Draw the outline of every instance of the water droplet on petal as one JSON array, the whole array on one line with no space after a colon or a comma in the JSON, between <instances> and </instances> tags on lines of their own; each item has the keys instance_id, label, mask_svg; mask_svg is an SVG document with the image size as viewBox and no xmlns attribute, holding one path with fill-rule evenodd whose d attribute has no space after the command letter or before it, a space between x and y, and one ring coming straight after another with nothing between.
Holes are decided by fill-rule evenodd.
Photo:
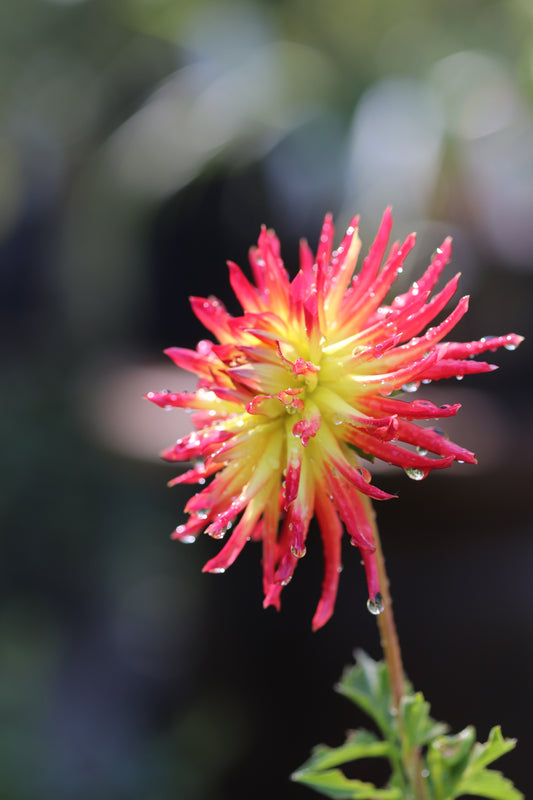
<instances>
[{"instance_id":1,"label":"water droplet on petal","mask_svg":"<svg viewBox=\"0 0 533 800\"><path fill-rule=\"evenodd\" d=\"M335 426L337 426L343 424L344 420L344 419L341 415L337 414L333 414L332 417L332 421Z\"/></svg>"},{"instance_id":2,"label":"water droplet on petal","mask_svg":"<svg viewBox=\"0 0 533 800\"><path fill-rule=\"evenodd\" d=\"M207 509L200 509L194 512L195 516L202 520L206 520L209 517L210 509L205 508Z\"/></svg>"},{"instance_id":3,"label":"water droplet on petal","mask_svg":"<svg viewBox=\"0 0 533 800\"><path fill-rule=\"evenodd\" d=\"M293 556L297 558L303 558L306 554L306 548L307 547L303 546L300 548L293 545L292 545L290 549Z\"/></svg>"},{"instance_id":4,"label":"water droplet on petal","mask_svg":"<svg viewBox=\"0 0 533 800\"><path fill-rule=\"evenodd\" d=\"M462 381L464 377L464 375L457 375L456 378L457 381Z\"/></svg>"},{"instance_id":5,"label":"water droplet on petal","mask_svg":"<svg viewBox=\"0 0 533 800\"><path fill-rule=\"evenodd\" d=\"M357 466L356 471L363 479L366 483L370 483L370 482L372 478L371 473L366 469L362 467L358 467Z\"/></svg>"},{"instance_id":6,"label":"water droplet on petal","mask_svg":"<svg viewBox=\"0 0 533 800\"><path fill-rule=\"evenodd\" d=\"M182 535L186 530L186 525L180 525L176 527L175 532L176 537L179 537L179 541L183 543L193 543L196 541L196 537L190 534Z\"/></svg>"},{"instance_id":7,"label":"water droplet on petal","mask_svg":"<svg viewBox=\"0 0 533 800\"><path fill-rule=\"evenodd\" d=\"M408 382L401 387L403 392L411 393L416 392L419 387L419 383L417 382Z\"/></svg>"},{"instance_id":8,"label":"water droplet on petal","mask_svg":"<svg viewBox=\"0 0 533 800\"><path fill-rule=\"evenodd\" d=\"M417 453L422 456L426 456L428 451L424 448L419 446L419 447L415 448L417 449Z\"/></svg>"},{"instance_id":9,"label":"water droplet on petal","mask_svg":"<svg viewBox=\"0 0 533 800\"><path fill-rule=\"evenodd\" d=\"M513 343L509 343L504 345L504 348L509 351L513 351L516 350L516 345Z\"/></svg>"},{"instance_id":10,"label":"water droplet on petal","mask_svg":"<svg viewBox=\"0 0 533 800\"><path fill-rule=\"evenodd\" d=\"M405 472L408 477L413 480L418 481L422 480L427 476L427 472L425 470L414 468L405 468Z\"/></svg>"},{"instance_id":11,"label":"water droplet on petal","mask_svg":"<svg viewBox=\"0 0 533 800\"><path fill-rule=\"evenodd\" d=\"M225 573L225 568L219 567L217 568L213 568L209 571L213 574L221 574Z\"/></svg>"},{"instance_id":12,"label":"water droplet on petal","mask_svg":"<svg viewBox=\"0 0 533 800\"><path fill-rule=\"evenodd\" d=\"M368 599L367 603L367 607L369 612L374 615L378 615L382 613L384 609L384 603L382 595L378 592L373 599Z\"/></svg>"},{"instance_id":13,"label":"water droplet on petal","mask_svg":"<svg viewBox=\"0 0 533 800\"><path fill-rule=\"evenodd\" d=\"M221 529L212 531L209 532L209 536L214 539L218 540L222 539L225 535L226 531L226 527Z\"/></svg>"}]
</instances>

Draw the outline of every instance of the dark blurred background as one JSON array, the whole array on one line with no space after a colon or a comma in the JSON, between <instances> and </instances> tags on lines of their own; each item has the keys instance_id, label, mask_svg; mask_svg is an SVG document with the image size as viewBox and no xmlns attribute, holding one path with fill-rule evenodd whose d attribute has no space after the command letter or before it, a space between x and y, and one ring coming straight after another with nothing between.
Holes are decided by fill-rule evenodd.
<instances>
[{"instance_id":1,"label":"dark blurred background","mask_svg":"<svg viewBox=\"0 0 533 800\"><path fill-rule=\"evenodd\" d=\"M472 295L471 311L456 333L461 340L514 331L532 337L533 280L533 6L529 0L381 0L242 0L4 0L0 5L0 257L2 444L0 623L0 796L6 800L223 800L312 797L312 792L287 781L317 742L340 744L345 730L367 722L331 689L356 646L380 655L375 622L365 609L365 579L355 551L347 546L336 615L324 629L312 635L309 622L319 596L322 566L318 534L284 595L282 614L261 610L260 550L252 544L225 576L200 575L202 565L219 546L205 536L192 547L172 543L167 535L182 520L187 490L164 488L175 472L158 462L157 452L187 430L188 418L179 411L169 415L141 400L145 391L191 384L160 352L167 345L193 346L205 334L188 309L189 294L214 293L237 311L228 289L225 260L245 261L262 222L277 228L288 267L294 271L300 235L315 245L324 212L333 211L340 230L354 212L361 212L363 248L368 249L385 205L393 204L398 237L417 229L419 243L398 288L411 283L448 232L455 238L453 271L462 270L462 291ZM532 568L530 351L528 341L515 353L497 353L500 372L425 388L424 397L464 404L458 418L444 425L451 436L478 453L479 467L460 465L416 485L400 471L381 470L375 482L402 498L378 506L407 672L453 731L474 722L482 739L498 721L520 744L500 765L526 794L533 789L531 770ZM375 766L363 764L361 777L378 777Z\"/></svg>"}]
</instances>

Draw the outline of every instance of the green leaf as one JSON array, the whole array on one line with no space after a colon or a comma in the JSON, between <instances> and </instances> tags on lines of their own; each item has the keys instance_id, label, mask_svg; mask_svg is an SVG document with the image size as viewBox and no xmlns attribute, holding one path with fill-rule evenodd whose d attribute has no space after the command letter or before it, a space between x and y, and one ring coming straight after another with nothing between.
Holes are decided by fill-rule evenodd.
<instances>
[{"instance_id":1,"label":"green leaf","mask_svg":"<svg viewBox=\"0 0 533 800\"><path fill-rule=\"evenodd\" d=\"M409 748L419 747L446 733L448 726L442 723L438 723L429 716L430 706L421 693L405 695L402 699L400 709L404 722L404 728L407 741L406 743Z\"/></svg>"},{"instance_id":2,"label":"green leaf","mask_svg":"<svg viewBox=\"0 0 533 800\"><path fill-rule=\"evenodd\" d=\"M513 749L516 745L516 739L504 739L500 726L495 726L490 730L488 741L484 744L476 743L473 749L470 761L470 766L478 768L486 766Z\"/></svg>"},{"instance_id":3,"label":"green leaf","mask_svg":"<svg viewBox=\"0 0 533 800\"><path fill-rule=\"evenodd\" d=\"M486 769L486 766L514 748L517 742L512 739L504 739L499 726L495 726L490 732L488 740L485 744L476 743L472 749L466 768L458 785L456 797L464 794L485 797L494 800L520 800L524 795L516 789L511 782L498 771Z\"/></svg>"},{"instance_id":4,"label":"green leaf","mask_svg":"<svg viewBox=\"0 0 533 800\"><path fill-rule=\"evenodd\" d=\"M335 800L353 799L362 800L402 800L402 792L398 789L379 789L370 783L347 778L338 768L321 772L297 772L291 777L295 780L306 785Z\"/></svg>"},{"instance_id":5,"label":"green leaf","mask_svg":"<svg viewBox=\"0 0 533 800\"><path fill-rule=\"evenodd\" d=\"M345 743L339 747L331 748L324 745L320 745L314 748L310 758L303 766L299 772L323 770L362 758L387 757L390 749L389 743L378 739L375 734L360 728L359 730L350 732Z\"/></svg>"},{"instance_id":6,"label":"green leaf","mask_svg":"<svg viewBox=\"0 0 533 800\"><path fill-rule=\"evenodd\" d=\"M469 726L457 734L446 736L440 736L429 743L427 755L427 762L430 775L430 782L433 788L436 800L450 800L457 797L456 790L467 766L469 758L475 739L475 729Z\"/></svg>"},{"instance_id":7,"label":"green leaf","mask_svg":"<svg viewBox=\"0 0 533 800\"><path fill-rule=\"evenodd\" d=\"M492 800L520 800L524 796L500 772L486 769L487 765L514 748L516 741L504 739L499 727L493 727L485 744L475 743L475 731L471 726L454 736L439 737L429 745L427 758L430 774L430 781L433 788L436 800L450 800L467 795L490 798Z\"/></svg>"},{"instance_id":8,"label":"green leaf","mask_svg":"<svg viewBox=\"0 0 533 800\"><path fill-rule=\"evenodd\" d=\"M396 719L391 711L392 705L392 700L390 684L386 666L383 662L376 662L372 658L362 651L356 651L357 662L355 666L347 669L336 687L337 691L350 699L370 716L376 723L385 736L390 739L396 726Z\"/></svg>"},{"instance_id":9,"label":"green leaf","mask_svg":"<svg viewBox=\"0 0 533 800\"><path fill-rule=\"evenodd\" d=\"M513 786L512 782L503 776L499 771L484 769L482 771L465 778L460 782L459 791L456 797L463 795L471 795L477 797L489 798L492 800L523 800L524 795Z\"/></svg>"}]
</instances>

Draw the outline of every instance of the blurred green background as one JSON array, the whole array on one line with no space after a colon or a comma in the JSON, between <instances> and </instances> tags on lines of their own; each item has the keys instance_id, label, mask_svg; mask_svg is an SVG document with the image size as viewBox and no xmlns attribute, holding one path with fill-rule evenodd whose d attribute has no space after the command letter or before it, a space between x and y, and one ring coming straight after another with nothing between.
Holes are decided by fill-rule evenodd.
<instances>
[{"instance_id":1,"label":"blurred green background","mask_svg":"<svg viewBox=\"0 0 533 800\"><path fill-rule=\"evenodd\" d=\"M259 548L252 546L224 578L199 573L218 545L204 537L192 548L170 542L167 535L182 519L187 490L164 488L173 471L158 462L157 452L186 430L188 418L153 407L140 398L145 391L183 386L186 379L159 354L166 345L192 346L205 335L187 307L189 294L216 293L236 312L228 288L225 259L244 263L262 222L277 228L288 267L294 271L300 235L315 245L324 212L333 211L340 229L358 211L366 250L386 205L393 204L398 237L417 229L419 246L401 280L411 282L447 233L454 234L454 269L463 271L462 292L472 294L471 311L456 334L463 339L515 331L531 337L533 284L533 5L529 0L285 0L243 0L4 0L0 5L0 297L2 432L0 620L0 797L10 800L221 800L311 797L313 793L286 780L319 740L338 745L347 729L366 722L331 690L356 645L379 655L375 622L365 610L365 580L352 548L347 547L336 616L323 630L311 635L310 620L319 595L321 564L318 534L285 595L282 615L261 609ZM458 728L474 722L481 738L498 721L520 744L501 766L526 794L533 789L531 774L532 567L530 354L528 341L515 353L494 356L502 371L426 389L424 396L465 405L448 433L478 453L479 467L458 466L417 486L400 472L382 470L376 481L402 499L378 507L408 674L433 704L434 715ZM363 765L363 777L378 778L374 765Z\"/></svg>"}]
</instances>

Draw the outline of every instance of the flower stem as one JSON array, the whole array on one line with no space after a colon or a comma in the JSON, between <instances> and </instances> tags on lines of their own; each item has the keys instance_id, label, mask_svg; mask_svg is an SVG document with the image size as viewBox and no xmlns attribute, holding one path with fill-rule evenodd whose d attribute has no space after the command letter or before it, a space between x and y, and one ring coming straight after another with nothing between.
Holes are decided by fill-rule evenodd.
<instances>
[{"instance_id":1,"label":"flower stem","mask_svg":"<svg viewBox=\"0 0 533 800\"><path fill-rule=\"evenodd\" d=\"M381 643L389 678L394 706L398 714L398 729L401 741L405 743L405 736L403 722L400 712L400 702L405 693L406 686L401 652L394 617L387 573L374 509L370 498L362 496L368 520L372 528L374 542L377 567L384 607L382 612L377 617ZM404 765L410 781L416 800L428 800L429 796L425 779L422 775L422 764L420 751L417 747L406 751L402 746Z\"/></svg>"}]
</instances>

